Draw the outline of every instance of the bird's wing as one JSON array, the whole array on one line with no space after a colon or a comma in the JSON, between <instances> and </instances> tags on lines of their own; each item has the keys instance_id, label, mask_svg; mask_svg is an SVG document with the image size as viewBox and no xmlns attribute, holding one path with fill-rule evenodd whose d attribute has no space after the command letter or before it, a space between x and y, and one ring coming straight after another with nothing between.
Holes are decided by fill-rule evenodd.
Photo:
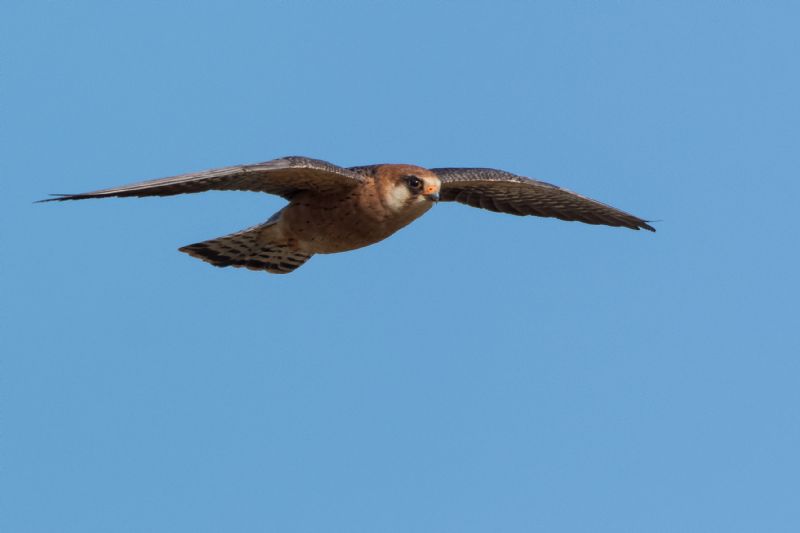
<instances>
[{"instance_id":1,"label":"bird's wing","mask_svg":"<svg viewBox=\"0 0 800 533\"><path fill-rule=\"evenodd\" d=\"M645 220L602 203L548 183L531 179L500 170L483 168L435 168L431 171L437 174L442 182L440 196L441 201L454 201L493 211L518 215L532 215L544 217L554 217L564 220L631 228L635 230L643 229L655 231Z\"/></svg>"},{"instance_id":2,"label":"bird's wing","mask_svg":"<svg viewBox=\"0 0 800 533\"><path fill-rule=\"evenodd\" d=\"M146 196L164 196L200 192L211 190L235 190L264 192L279 195L288 199L298 192L305 190L326 193L347 190L360 184L365 178L360 174L324 161L302 157L292 156L261 163L227 167L153 180L80 194L61 194L43 201L56 201L111 197Z\"/></svg>"}]
</instances>

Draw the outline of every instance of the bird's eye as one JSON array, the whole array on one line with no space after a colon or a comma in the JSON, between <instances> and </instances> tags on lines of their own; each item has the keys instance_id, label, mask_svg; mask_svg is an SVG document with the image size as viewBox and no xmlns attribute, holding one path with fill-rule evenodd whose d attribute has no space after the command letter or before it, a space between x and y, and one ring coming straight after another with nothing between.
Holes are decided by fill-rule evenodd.
<instances>
[{"instance_id":1,"label":"bird's eye","mask_svg":"<svg viewBox=\"0 0 800 533\"><path fill-rule=\"evenodd\" d=\"M419 177L412 175L406 177L406 182L411 190L417 192L421 190L423 185L422 181Z\"/></svg>"}]
</instances>

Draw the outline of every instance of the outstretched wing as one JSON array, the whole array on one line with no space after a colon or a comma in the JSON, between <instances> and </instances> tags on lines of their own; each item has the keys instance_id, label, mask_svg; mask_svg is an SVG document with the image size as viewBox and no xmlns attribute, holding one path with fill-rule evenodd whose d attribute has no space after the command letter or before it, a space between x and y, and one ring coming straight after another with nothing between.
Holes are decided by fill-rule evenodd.
<instances>
[{"instance_id":1,"label":"outstretched wing","mask_svg":"<svg viewBox=\"0 0 800 533\"><path fill-rule=\"evenodd\" d=\"M544 217L555 217L563 220L630 228L636 230L643 229L655 231L645 220L602 203L548 183L531 179L500 170L484 168L440 168L431 170L438 175L442 183L440 197L441 201L454 201L493 211L517 215L532 215Z\"/></svg>"},{"instance_id":2,"label":"outstretched wing","mask_svg":"<svg viewBox=\"0 0 800 533\"><path fill-rule=\"evenodd\" d=\"M255 164L232 166L148 181L86 193L58 195L42 202L85 199L89 198L163 196L200 192L211 190L234 190L264 192L290 198L299 191L307 190L325 193L347 190L360 184L364 179L360 174L324 161L301 157L293 156Z\"/></svg>"}]
</instances>

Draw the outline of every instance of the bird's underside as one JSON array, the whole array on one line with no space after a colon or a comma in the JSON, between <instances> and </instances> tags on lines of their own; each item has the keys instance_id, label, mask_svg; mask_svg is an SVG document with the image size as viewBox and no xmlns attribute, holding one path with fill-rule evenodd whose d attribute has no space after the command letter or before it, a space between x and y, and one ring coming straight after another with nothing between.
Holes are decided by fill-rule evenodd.
<instances>
[{"instance_id":1,"label":"bird's underside","mask_svg":"<svg viewBox=\"0 0 800 533\"><path fill-rule=\"evenodd\" d=\"M498 170L485 168L440 168L428 169L411 165L377 165L343 168L324 161L300 157L287 157L262 163L234 166L154 180L81 194L62 195L42 201L57 201L112 197L166 196L215 190L240 190L276 194L288 200L288 204L265 223L230 235L186 246L179 250L217 266L233 266L278 273L291 272L317 253L334 253L356 249L381 241L421 216L438 201L453 201L501 213L559 218L563 220L655 231L645 220L602 203L550 184Z\"/></svg>"}]
</instances>

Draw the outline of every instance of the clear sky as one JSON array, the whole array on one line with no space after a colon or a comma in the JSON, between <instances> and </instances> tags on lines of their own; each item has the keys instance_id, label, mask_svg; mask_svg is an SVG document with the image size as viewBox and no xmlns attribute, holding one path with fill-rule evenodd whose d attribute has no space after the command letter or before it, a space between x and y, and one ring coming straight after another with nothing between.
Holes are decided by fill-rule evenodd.
<instances>
[{"instance_id":1,"label":"clear sky","mask_svg":"<svg viewBox=\"0 0 800 533\"><path fill-rule=\"evenodd\" d=\"M1 216L0 529L4 532L443 532L800 531L800 332L797 219L800 127L800 7L790 2L34 2L9 0L0 7L0 152ZM491 166L553 182L655 221L657 234L490 213L457 204L440 204L418 222L376 246L345 254L318 256L287 277L210 266L175 250L180 246L232 232L263 221L284 202L266 195L220 192L164 198L32 204L49 193L71 193L185 172L297 154L343 165L399 161L427 166Z\"/></svg>"}]
</instances>

